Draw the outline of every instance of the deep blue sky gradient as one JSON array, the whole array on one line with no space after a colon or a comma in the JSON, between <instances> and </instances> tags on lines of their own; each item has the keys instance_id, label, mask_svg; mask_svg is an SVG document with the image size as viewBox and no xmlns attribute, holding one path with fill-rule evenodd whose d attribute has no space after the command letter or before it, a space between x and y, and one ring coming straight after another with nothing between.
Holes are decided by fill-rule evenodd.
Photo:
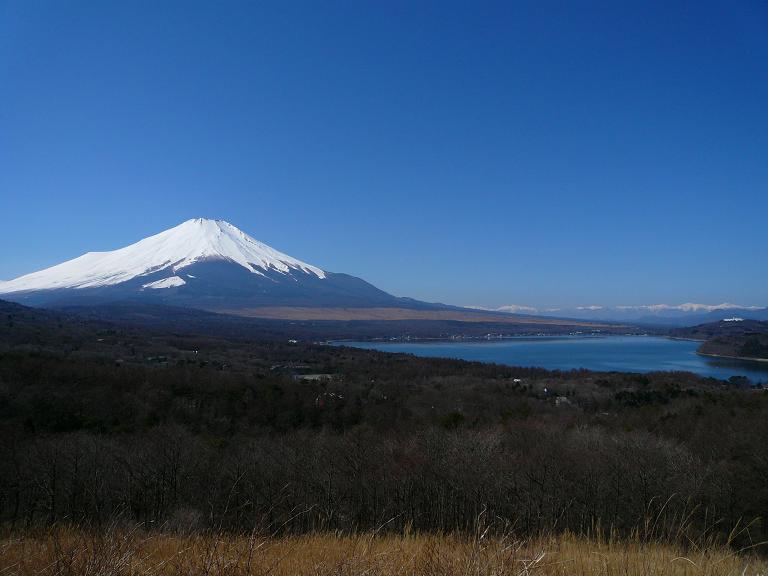
<instances>
[{"instance_id":1,"label":"deep blue sky gradient","mask_svg":"<svg viewBox=\"0 0 768 576\"><path fill-rule=\"evenodd\" d=\"M114 249L197 216L225 219L278 249L329 270L352 273L398 295L466 305L562 305L718 302L768 305L768 5L763 1L557 2L340 2L47 1L1 0L0 9L0 278L7 279L95 250Z\"/></svg>"}]
</instances>

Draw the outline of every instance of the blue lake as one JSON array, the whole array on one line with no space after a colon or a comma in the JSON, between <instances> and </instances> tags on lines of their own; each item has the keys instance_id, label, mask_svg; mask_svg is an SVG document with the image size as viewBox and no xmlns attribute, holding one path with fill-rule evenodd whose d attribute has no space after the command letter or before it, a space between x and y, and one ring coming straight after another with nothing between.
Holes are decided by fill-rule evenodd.
<instances>
[{"instance_id":1,"label":"blue lake","mask_svg":"<svg viewBox=\"0 0 768 576\"><path fill-rule=\"evenodd\" d=\"M755 383L768 382L768 363L732 360L706 357L695 353L701 343L697 342L647 336L615 336L593 337L566 336L562 337L525 337L486 341L460 342L451 341L409 342L337 342L337 344L389 352L400 352L429 357L440 357L497 363L516 366L534 366L550 369L566 370L580 368L598 371L645 372L658 371L689 371L701 375L725 379L735 376L746 376Z\"/></svg>"}]
</instances>

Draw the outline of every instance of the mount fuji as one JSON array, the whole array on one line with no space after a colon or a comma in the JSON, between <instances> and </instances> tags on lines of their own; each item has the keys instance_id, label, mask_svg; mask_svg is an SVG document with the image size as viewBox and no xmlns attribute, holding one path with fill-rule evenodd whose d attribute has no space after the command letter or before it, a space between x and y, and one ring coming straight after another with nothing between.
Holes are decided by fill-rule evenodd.
<instances>
[{"instance_id":1,"label":"mount fuji","mask_svg":"<svg viewBox=\"0 0 768 576\"><path fill-rule=\"evenodd\" d=\"M35 306L59 306L109 303L120 300L134 300L212 310L234 310L264 307L371 307L425 309L439 306L393 296L354 276L326 271L280 252L253 238L228 222L199 218L186 221L175 227L120 249L108 252L90 252L72 260L0 284L0 298Z\"/></svg>"}]
</instances>

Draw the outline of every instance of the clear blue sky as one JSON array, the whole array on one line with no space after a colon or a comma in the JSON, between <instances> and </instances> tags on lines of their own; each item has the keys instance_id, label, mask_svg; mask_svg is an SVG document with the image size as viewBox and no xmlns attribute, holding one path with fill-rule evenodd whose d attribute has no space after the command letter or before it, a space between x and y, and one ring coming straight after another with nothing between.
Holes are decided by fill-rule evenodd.
<instances>
[{"instance_id":1,"label":"clear blue sky","mask_svg":"<svg viewBox=\"0 0 768 576\"><path fill-rule=\"evenodd\" d=\"M458 304L584 305L731 301L768 306L768 6L764 1L447 2L288 1L258 2L0 0L0 278L8 279L90 251L114 249L197 216L225 219L280 250L324 268L358 275L395 294Z\"/></svg>"}]
</instances>

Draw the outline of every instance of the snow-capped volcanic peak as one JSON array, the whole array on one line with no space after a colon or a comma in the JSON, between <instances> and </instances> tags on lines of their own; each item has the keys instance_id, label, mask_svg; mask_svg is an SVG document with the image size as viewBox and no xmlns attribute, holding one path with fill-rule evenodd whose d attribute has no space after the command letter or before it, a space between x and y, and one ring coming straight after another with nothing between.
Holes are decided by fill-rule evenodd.
<instances>
[{"instance_id":1,"label":"snow-capped volcanic peak","mask_svg":"<svg viewBox=\"0 0 768 576\"><path fill-rule=\"evenodd\" d=\"M258 275L271 271L287 274L298 271L323 279L327 276L324 271L280 252L254 239L228 222L198 218L186 221L175 227L123 248L109 252L90 252L74 259L41 271L29 274L7 282L0 282L0 294L36 290L50 290L70 288L92 288L114 285L167 269L169 278L175 277L179 271L193 264L210 260L225 260L233 262ZM179 286L185 283L179 278L160 284L150 283L144 287L153 288Z\"/></svg>"}]
</instances>

